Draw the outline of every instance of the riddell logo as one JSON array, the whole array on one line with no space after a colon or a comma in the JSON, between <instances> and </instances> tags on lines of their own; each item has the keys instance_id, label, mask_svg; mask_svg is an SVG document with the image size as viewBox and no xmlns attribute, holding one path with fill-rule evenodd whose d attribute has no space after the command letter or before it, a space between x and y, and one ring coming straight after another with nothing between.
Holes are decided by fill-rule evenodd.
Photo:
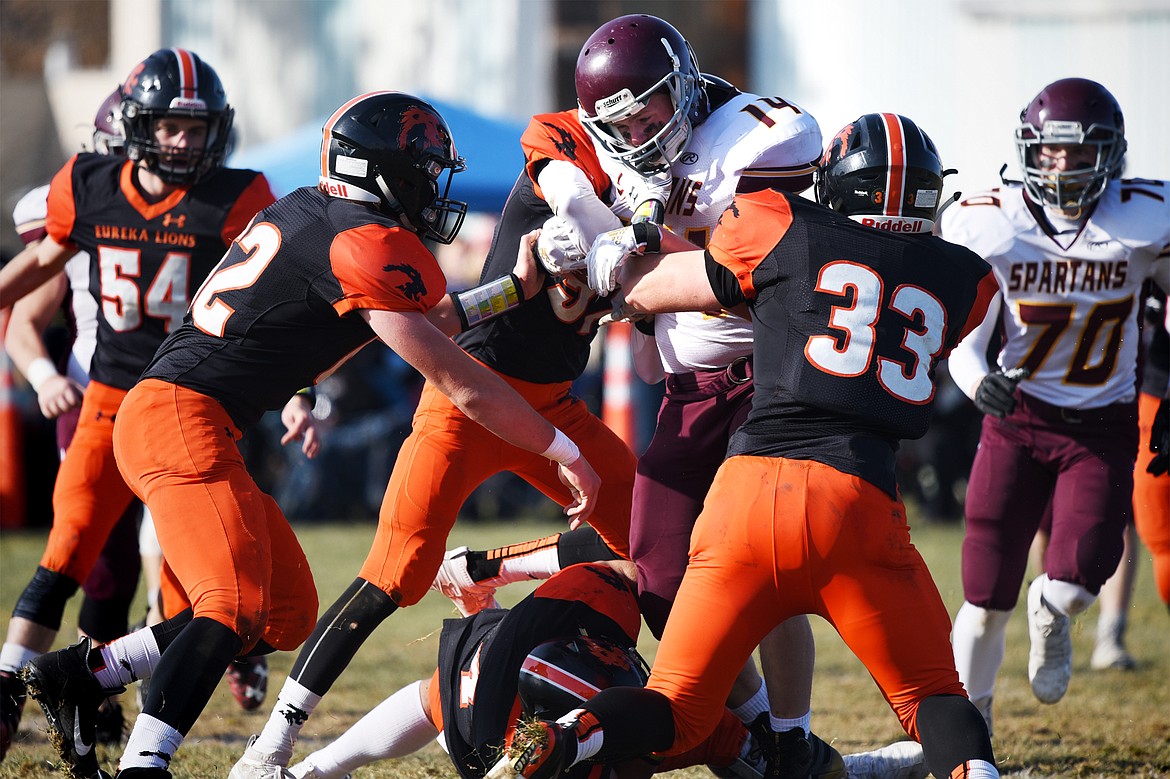
<instances>
[{"instance_id":1,"label":"riddell logo","mask_svg":"<svg viewBox=\"0 0 1170 779\"><path fill-rule=\"evenodd\" d=\"M348 189L343 183L333 180L322 180L321 187L326 194L337 197L345 198L349 197Z\"/></svg>"},{"instance_id":2,"label":"riddell logo","mask_svg":"<svg viewBox=\"0 0 1170 779\"><path fill-rule=\"evenodd\" d=\"M896 219L886 218L879 220L872 218L866 217L861 219L861 225L884 231L899 233L915 233L919 231L920 227L920 223L909 221Z\"/></svg>"}]
</instances>

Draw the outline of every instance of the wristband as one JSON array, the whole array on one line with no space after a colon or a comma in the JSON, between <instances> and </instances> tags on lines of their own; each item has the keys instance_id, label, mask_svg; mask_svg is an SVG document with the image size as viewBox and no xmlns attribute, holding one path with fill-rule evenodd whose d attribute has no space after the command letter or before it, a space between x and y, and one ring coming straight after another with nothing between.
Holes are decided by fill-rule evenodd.
<instances>
[{"instance_id":1,"label":"wristband","mask_svg":"<svg viewBox=\"0 0 1170 779\"><path fill-rule=\"evenodd\" d=\"M450 294L464 331L517 307L525 300L520 280L512 272L508 275L471 289Z\"/></svg>"},{"instance_id":2,"label":"wristband","mask_svg":"<svg viewBox=\"0 0 1170 779\"><path fill-rule=\"evenodd\" d=\"M564 466L572 465L579 457L580 453L576 444L558 429L554 428L555 435L551 445L540 455L546 458L557 462Z\"/></svg>"},{"instance_id":3,"label":"wristband","mask_svg":"<svg viewBox=\"0 0 1170 779\"><path fill-rule=\"evenodd\" d=\"M315 409L317 396L314 386L308 386L297 391L295 395L303 396L307 399L310 405L310 409Z\"/></svg>"},{"instance_id":4,"label":"wristband","mask_svg":"<svg viewBox=\"0 0 1170 779\"><path fill-rule=\"evenodd\" d=\"M642 253L647 253L654 254L659 253L661 246L661 232L658 225L647 221L636 222L632 226L633 236L636 242L642 249Z\"/></svg>"},{"instance_id":5,"label":"wristband","mask_svg":"<svg viewBox=\"0 0 1170 779\"><path fill-rule=\"evenodd\" d=\"M25 373L27 381L35 392L39 393L41 388L46 381L61 374L51 360L45 357L36 357L29 365Z\"/></svg>"}]
</instances>

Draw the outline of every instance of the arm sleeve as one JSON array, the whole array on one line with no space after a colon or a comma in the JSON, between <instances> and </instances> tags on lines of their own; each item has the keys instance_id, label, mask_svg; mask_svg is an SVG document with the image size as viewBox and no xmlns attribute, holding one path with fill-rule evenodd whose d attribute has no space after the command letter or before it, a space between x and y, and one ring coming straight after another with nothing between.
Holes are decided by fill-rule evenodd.
<instances>
[{"instance_id":1,"label":"arm sleeve","mask_svg":"<svg viewBox=\"0 0 1170 779\"><path fill-rule=\"evenodd\" d=\"M981 381L989 372L986 354L997 323L1002 304L1002 296L997 292L988 304L986 318L962 339L949 356L948 367L952 380L970 399L974 400L975 393Z\"/></svg>"},{"instance_id":2,"label":"arm sleeve","mask_svg":"<svg viewBox=\"0 0 1170 779\"><path fill-rule=\"evenodd\" d=\"M575 224L584 236L591 241L599 234L623 226L617 216L601 201L585 173L574 164L561 160L550 160L541 170L537 179L542 195L555 214Z\"/></svg>"}]
</instances>

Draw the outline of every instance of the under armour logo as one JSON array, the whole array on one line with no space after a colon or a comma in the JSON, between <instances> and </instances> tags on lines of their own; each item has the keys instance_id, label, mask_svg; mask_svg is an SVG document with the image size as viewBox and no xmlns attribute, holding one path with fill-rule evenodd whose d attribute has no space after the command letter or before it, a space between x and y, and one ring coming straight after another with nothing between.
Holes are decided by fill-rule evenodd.
<instances>
[{"instance_id":1,"label":"under armour logo","mask_svg":"<svg viewBox=\"0 0 1170 779\"><path fill-rule=\"evenodd\" d=\"M171 227L173 223L179 230L185 227L186 214L175 216L168 212L164 217L163 223L164 227Z\"/></svg>"}]
</instances>

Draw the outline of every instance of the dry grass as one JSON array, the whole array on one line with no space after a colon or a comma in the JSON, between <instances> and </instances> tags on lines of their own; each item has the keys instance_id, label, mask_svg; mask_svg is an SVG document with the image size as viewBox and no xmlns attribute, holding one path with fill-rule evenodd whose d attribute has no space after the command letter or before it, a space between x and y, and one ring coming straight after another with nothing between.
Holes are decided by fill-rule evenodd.
<instances>
[{"instance_id":1,"label":"dry grass","mask_svg":"<svg viewBox=\"0 0 1170 779\"><path fill-rule=\"evenodd\" d=\"M1022 610L1015 615L1009 628L1007 656L996 693L996 750L1002 774L1013 777L1077 777L1081 779L1170 777L1170 619L1154 591L1148 556L1143 552L1127 644L1142 665L1134 672L1092 672L1088 666L1097 609L1074 624L1074 678L1066 699L1052 707L1034 701L1026 679L1027 633ZM416 607L395 614L374 633L305 728L297 756L328 742L394 690L433 671L441 619L454 615L451 606L435 593ZM814 692L814 729L847 754L904 737L869 676L827 624L814 619L818 650L817 674ZM248 736L261 728L271 705L249 714L238 710L223 684L172 765L176 779L224 777L243 749ZM315 570L324 607L352 580L373 536L372 525L304 525L297 528ZM64 775L52 766L53 752L46 737L44 720L34 703L26 712L19 737L0 769L0 778L45 779ZM961 601L958 571L961 530L957 527L923 526L913 536L929 563L952 615ZM0 537L0 606L10 608L33 570L44 543L44 533L6 533ZM453 777L457 774L434 744L411 757L358 770L357 779ZM557 530L549 525L518 523L514 525L460 525L451 540L481 548ZM272 657L271 701L294 660L291 654ZM505 606L514 603L531 588L517 584L500 595ZM75 628L77 602L73 602L61 634L67 638ZM102 764L112 769L118 753L101 749ZM696 778L711 775L704 769L692 769L675 775ZM131 717L136 709L131 695L123 701ZM643 641L647 658L653 656L653 641Z\"/></svg>"}]
</instances>

